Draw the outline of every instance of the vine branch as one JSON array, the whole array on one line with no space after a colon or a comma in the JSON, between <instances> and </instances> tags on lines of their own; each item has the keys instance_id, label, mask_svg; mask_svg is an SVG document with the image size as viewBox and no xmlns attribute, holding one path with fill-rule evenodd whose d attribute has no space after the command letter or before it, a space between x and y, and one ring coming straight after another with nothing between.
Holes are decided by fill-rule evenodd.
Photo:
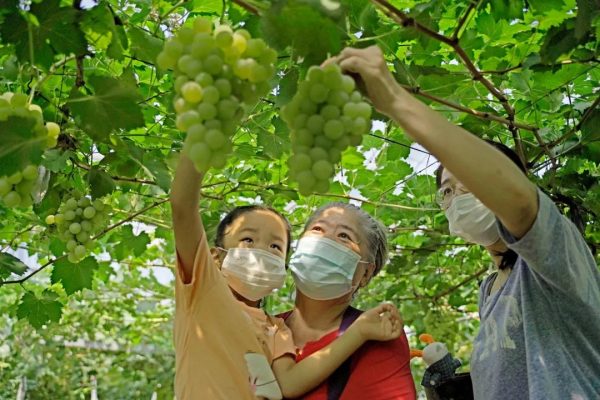
<instances>
[{"instance_id":1,"label":"vine branch","mask_svg":"<svg viewBox=\"0 0 600 400\"><path fill-rule=\"evenodd\" d=\"M450 38L436 32L418 22L391 4L386 0L371 0L376 4L382 8L387 15L404 27L410 27L431 37L453 48L474 79L486 87L489 92L500 101L508 116L505 120L509 121L508 128L514 138L517 153L525 166L526 162L520 136L517 128L514 122L515 116L515 110L509 103L506 97L491 81L484 77L460 45L457 37Z\"/></svg>"}]
</instances>

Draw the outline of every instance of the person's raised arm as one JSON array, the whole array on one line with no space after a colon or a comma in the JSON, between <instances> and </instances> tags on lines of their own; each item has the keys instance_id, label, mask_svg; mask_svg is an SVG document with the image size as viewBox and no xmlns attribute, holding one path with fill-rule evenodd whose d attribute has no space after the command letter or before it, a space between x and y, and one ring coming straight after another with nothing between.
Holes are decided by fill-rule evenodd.
<instances>
[{"instance_id":1,"label":"person's raised arm","mask_svg":"<svg viewBox=\"0 0 600 400\"><path fill-rule=\"evenodd\" d=\"M189 158L182 151L171 188L170 199L172 211L172 219L175 237L176 248L182 267L184 275L184 283L189 283L191 279L195 254L200 240L205 233L199 213L198 209L200 188L203 175L197 171Z\"/></svg>"},{"instance_id":2,"label":"person's raised arm","mask_svg":"<svg viewBox=\"0 0 600 400\"><path fill-rule=\"evenodd\" d=\"M390 304L382 304L362 313L343 334L326 347L314 353L297 363L288 355L275 360L273 364L273 370L285 398L296 398L315 388L329 377L336 369L368 340L386 341L398 338L403 330L403 323L396 307Z\"/></svg>"},{"instance_id":3,"label":"person's raised arm","mask_svg":"<svg viewBox=\"0 0 600 400\"><path fill-rule=\"evenodd\" d=\"M499 151L469 132L451 123L443 116L415 98L397 83L388 68L379 47L373 46L365 49L346 48L330 62L335 61L346 71L360 75L368 95L375 107L398 123L412 139L419 143L438 159L445 168L450 172L497 216L510 233L517 237L522 237L530 228L535 220L538 209L537 189L515 165Z\"/></svg>"}]
</instances>

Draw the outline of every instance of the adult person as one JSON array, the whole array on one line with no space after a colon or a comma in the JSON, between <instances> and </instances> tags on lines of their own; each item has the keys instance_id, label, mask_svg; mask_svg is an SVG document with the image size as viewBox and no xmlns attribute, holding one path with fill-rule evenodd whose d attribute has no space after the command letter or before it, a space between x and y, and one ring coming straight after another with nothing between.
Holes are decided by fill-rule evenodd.
<instances>
[{"instance_id":1,"label":"adult person","mask_svg":"<svg viewBox=\"0 0 600 400\"><path fill-rule=\"evenodd\" d=\"M440 183L443 207L450 223L450 230L471 242L483 245L493 258L498 271L481 285L480 308L481 328L475 340L471 363L475 399L552 399L600 399L600 275L589 248L575 226L561 214L551 200L526 178L525 174L501 151L463 129L448 122L444 117L413 97L394 80L378 47L364 49L345 48L335 60L345 71L359 75L374 106L401 126L409 137L419 143L438 159L443 166ZM510 249L517 255L510 262Z\"/></svg>"},{"instance_id":2,"label":"adult person","mask_svg":"<svg viewBox=\"0 0 600 400\"><path fill-rule=\"evenodd\" d=\"M316 211L309 219L289 264L297 289L294 309L283 316L293 335L297 351L296 360L300 361L333 342L342 335L346 327L360 312L349 306L357 290L367 285L371 278L381 270L387 259L387 241L384 227L366 212L355 206L343 203L330 203ZM367 342L325 382L302 398L306 400L360 399L379 400L415 400L415 388L410 369L410 355L406 337L403 333L399 338L388 342Z\"/></svg>"}]
</instances>

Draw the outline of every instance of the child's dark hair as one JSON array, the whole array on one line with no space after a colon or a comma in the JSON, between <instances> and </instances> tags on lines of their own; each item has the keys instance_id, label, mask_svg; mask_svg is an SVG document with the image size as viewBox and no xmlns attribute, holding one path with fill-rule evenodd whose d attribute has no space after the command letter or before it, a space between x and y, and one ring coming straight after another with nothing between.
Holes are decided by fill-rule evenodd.
<instances>
[{"instance_id":1,"label":"child's dark hair","mask_svg":"<svg viewBox=\"0 0 600 400\"><path fill-rule=\"evenodd\" d=\"M525 166L515 151L501 143L490 140L483 140L500 151L512 161L526 176L527 171ZM502 270L513 267L517 260L519 254L508 248L506 251L500 254L502 258L498 268ZM437 187L440 188L441 186L442 173L444 169L444 166L440 164L435 173Z\"/></svg>"},{"instance_id":2,"label":"child's dark hair","mask_svg":"<svg viewBox=\"0 0 600 400\"><path fill-rule=\"evenodd\" d=\"M245 206L239 206L230 211L220 222L217 228L215 240L215 246L223 248L224 244L223 242L226 230L237 218L246 213L257 210L269 211L279 216L286 226L287 239L286 252L286 258L289 256L291 243L291 226L288 220L279 212L271 207L260 205L247 205Z\"/></svg>"}]
</instances>

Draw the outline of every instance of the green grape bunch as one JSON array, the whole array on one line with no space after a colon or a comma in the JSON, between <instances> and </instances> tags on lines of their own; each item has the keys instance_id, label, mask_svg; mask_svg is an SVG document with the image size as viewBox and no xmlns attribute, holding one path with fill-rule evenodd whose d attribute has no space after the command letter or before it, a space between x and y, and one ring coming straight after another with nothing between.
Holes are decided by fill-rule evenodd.
<instances>
[{"instance_id":1,"label":"green grape bunch","mask_svg":"<svg viewBox=\"0 0 600 400\"><path fill-rule=\"evenodd\" d=\"M298 90L292 99L282 110L282 117L291 130L292 155L288 162L290 177L297 182L301 195L308 195L313 192L324 193L329 190L329 181L335 175L334 165L340 161L342 153L347 147L360 145L364 134L368 133L371 127L371 106L363 100L361 93L355 89L355 81L351 76L343 74L339 66L335 64L330 64L324 67L313 66L308 70L307 79L299 84Z\"/></svg>"},{"instance_id":2,"label":"green grape bunch","mask_svg":"<svg viewBox=\"0 0 600 400\"><path fill-rule=\"evenodd\" d=\"M0 123L7 120L11 117L16 117L34 120L33 126L34 138L43 142L46 147L52 147L56 146L58 136L60 132L60 126L53 122L48 122L44 125L42 110L37 104L29 104L27 94L7 92L0 95ZM32 205L39 174L37 165L30 164L23 169L10 175L0 176L0 202L5 206L9 208L22 207L28 207Z\"/></svg>"},{"instance_id":3,"label":"green grape bunch","mask_svg":"<svg viewBox=\"0 0 600 400\"><path fill-rule=\"evenodd\" d=\"M196 18L191 27L183 27L173 37L166 41L163 49L157 57L157 65L162 70L172 69L174 73L176 127L187 134L183 149L199 171L206 171L209 167L221 168L225 166L227 155L232 151L232 138L244 115L244 109L250 108L263 96L269 93L271 88L268 82L274 75L277 53L266 45L262 39L254 38L244 29L233 30L229 25L219 25L214 27L210 20L203 18Z\"/></svg>"},{"instance_id":4,"label":"green grape bunch","mask_svg":"<svg viewBox=\"0 0 600 400\"><path fill-rule=\"evenodd\" d=\"M36 190L36 186L39 174L37 165L29 165L21 171L17 171L13 175L0 177L0 198L5 206L10 208L21 207L30 207L33 203L33 197Z\"/></svg>"},{"instance_id":5,"label":"green grape bunch","mask_svg":"<svg viewBox=\"0 0 600 400\"><path fill-rule=\"evenodd\" d=\"M45 222L49 225L56 225L59 239L65 243L68 254L68 260L74 264L85 258L87 251L93 249L95 245L93 237L108 225L109 219L109 208L102 200L98 199L93 200L78 193L70 194L68 199L64 199L56 215L47 215Z\"/></svg>"}]
</instances>

